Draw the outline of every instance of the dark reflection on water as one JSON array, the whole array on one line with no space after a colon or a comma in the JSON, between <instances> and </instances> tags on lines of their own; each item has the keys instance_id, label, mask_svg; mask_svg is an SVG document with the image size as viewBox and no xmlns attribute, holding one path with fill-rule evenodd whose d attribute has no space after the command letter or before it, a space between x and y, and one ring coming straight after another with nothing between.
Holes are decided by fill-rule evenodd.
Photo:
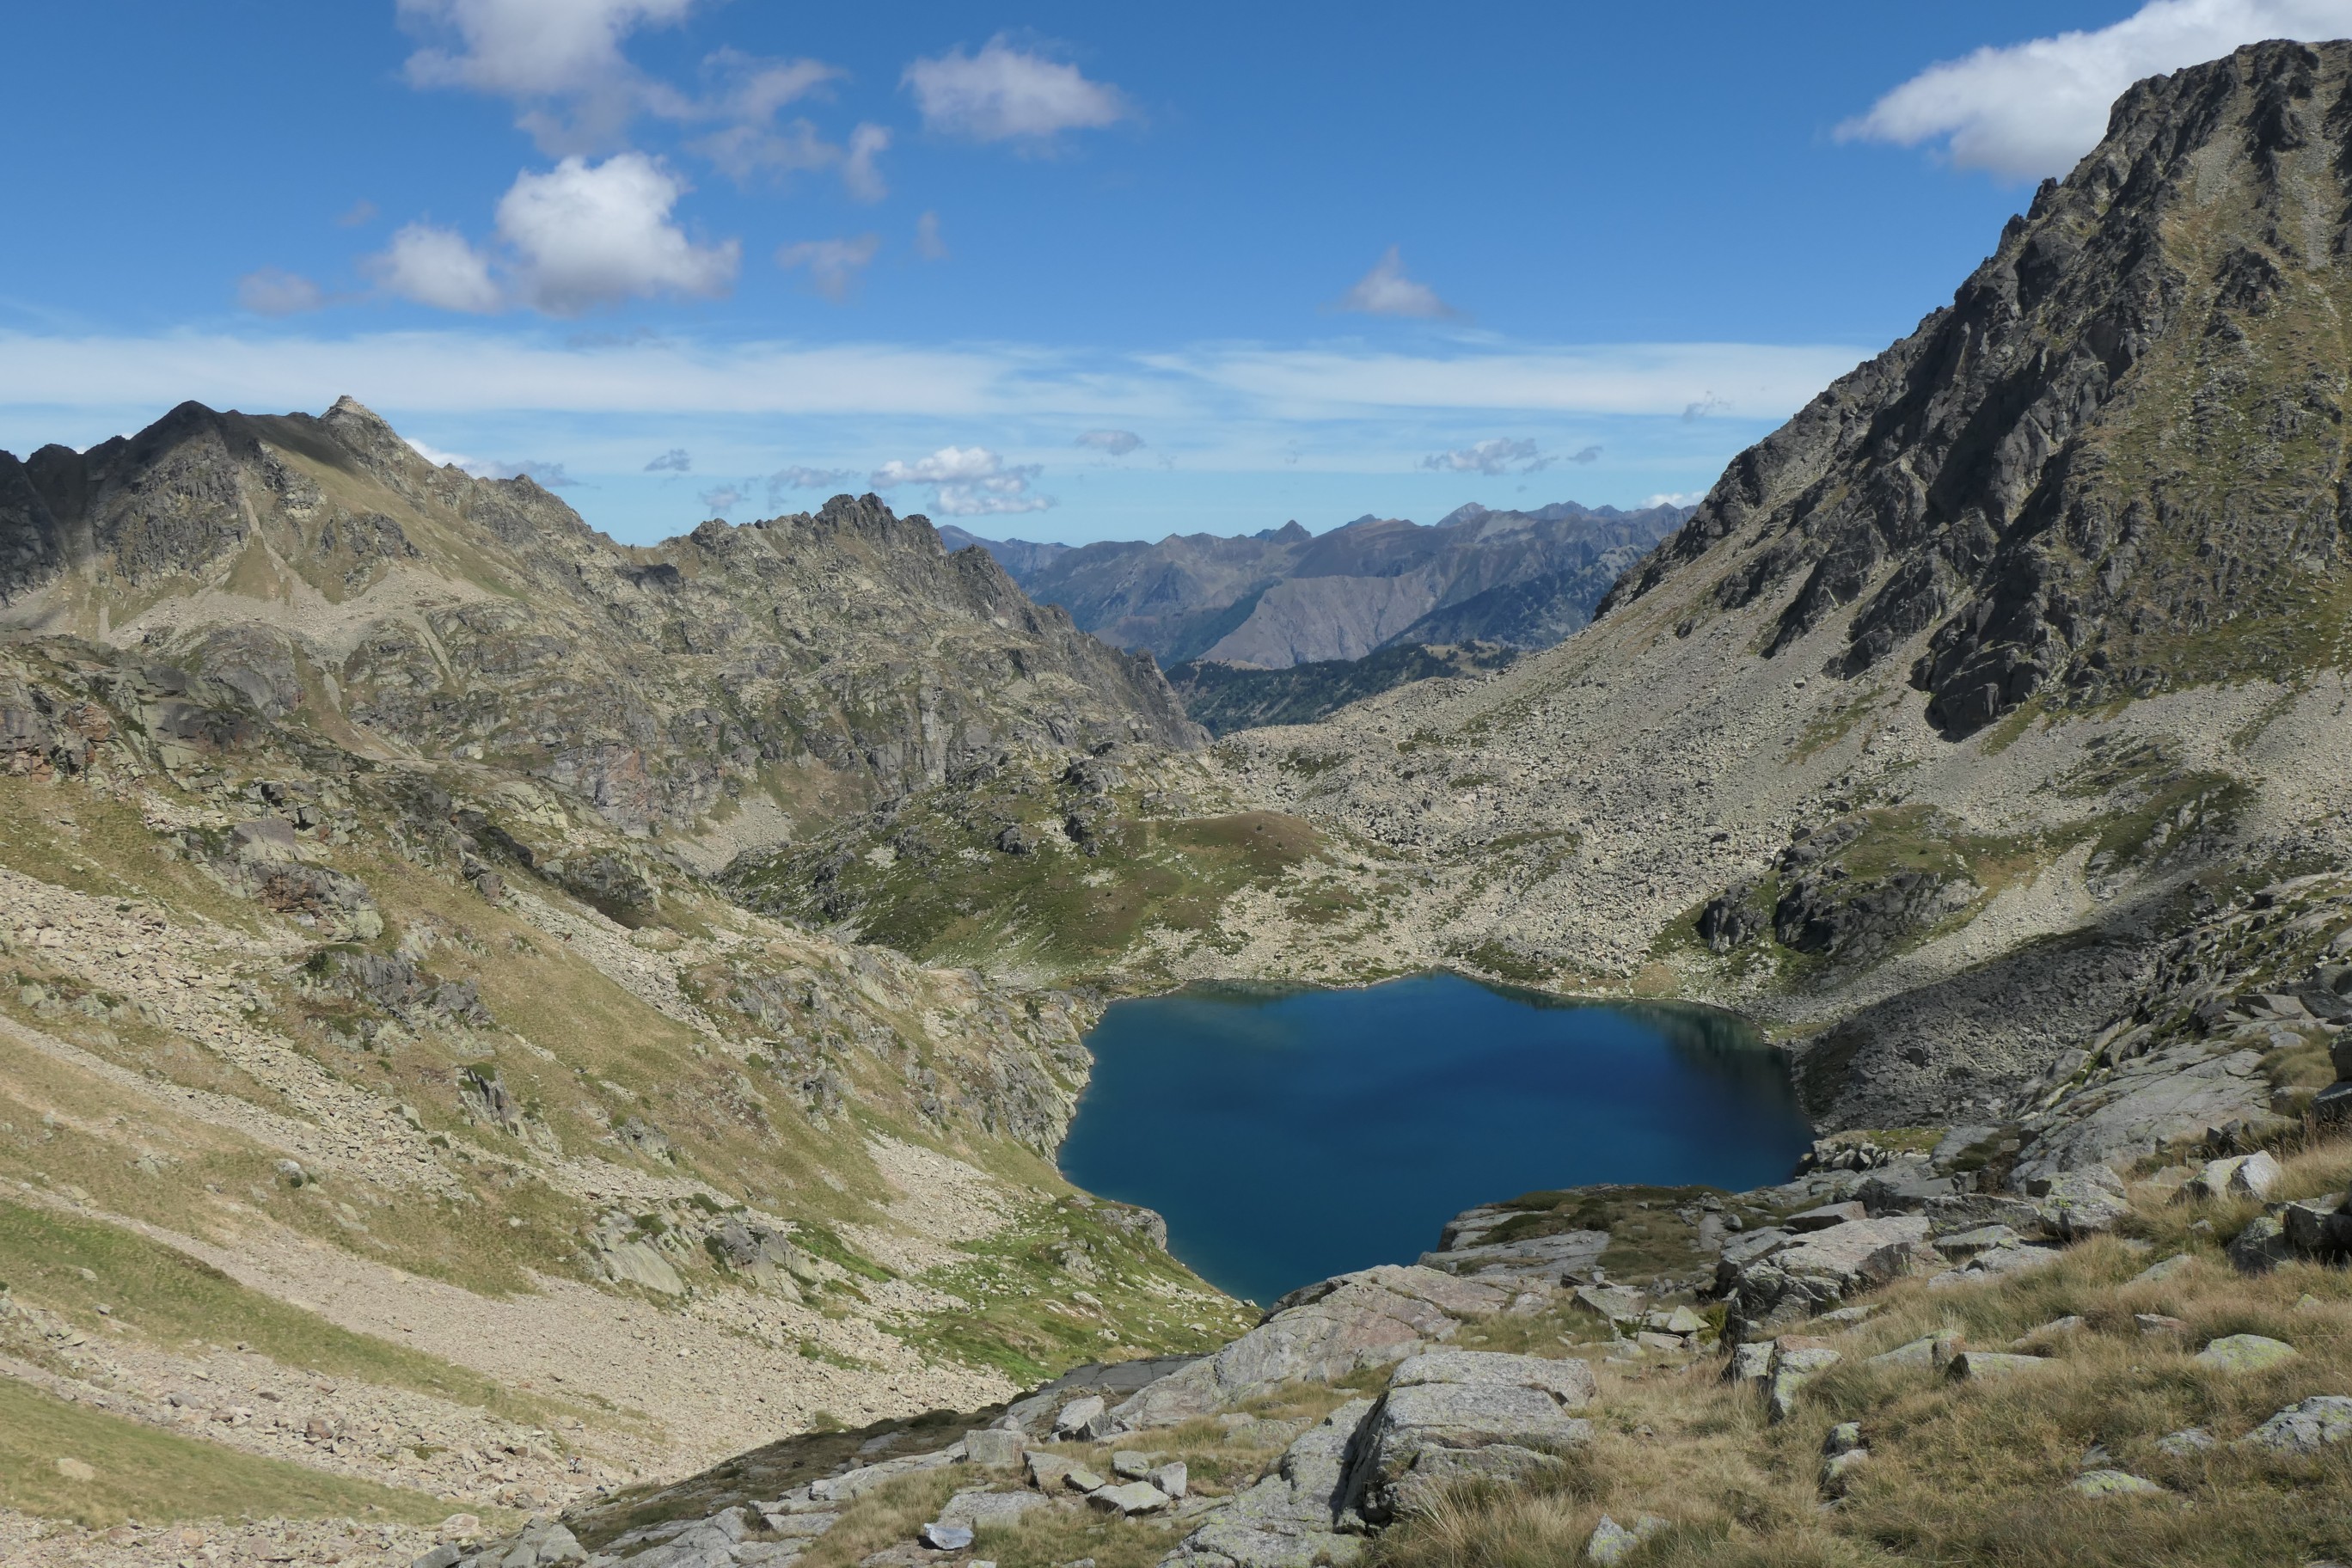
<instances>
[{"instance_id":1,"label":"dark reflection on water","mask_svg":"<svg viewBox=\"0 0 2352 1568\"><path fill-rule=\"evenodd\" d=\"M1060 1157L1065 1174L1091 1192L1159 1209L1169 1220L1172 1250L1205 1278L1234 1293L1265 1302L1302 1283L1382 1261L1408 1262L1433 1245L1444 1222L1463 1208L1529 1191L1608 1182L1747 1187L1782 1179L1811 1138L1780 1060L1741 1019L1711 1010L1656 1004L1592 1005L1441 973L1357 990L1297 992L1219 984L1114 1005L1089 1038L1097 1067Z\"/></svg>"}]
</instances>

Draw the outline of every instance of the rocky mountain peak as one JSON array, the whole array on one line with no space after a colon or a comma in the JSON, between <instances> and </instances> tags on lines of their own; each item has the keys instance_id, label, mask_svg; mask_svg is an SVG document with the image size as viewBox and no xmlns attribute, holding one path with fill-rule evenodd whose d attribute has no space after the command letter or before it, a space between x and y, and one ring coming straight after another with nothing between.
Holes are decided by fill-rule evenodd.
<instances>
[{"instance_id":1,"label":"rocky mountain peak","mask_svg":"<svg viewBox=\"0 0 2352 1568\"><path fill-rule=\"evenodd\" d=\"M718 519L653 547L616 545L530 479L487 479L426 462L380 416L347 396L322 415L250 416L184 404L145 430L80 453L48 447L26 464L0 452L0 626L130 644L252 693L273 719L298 709L391 753L498 761L562 785L626 832L700 831L714 810L731 822L726 848L789 832L789 824L933 783L962 754L1019 742L1057 747L1143 740L1187 749L1202 740L1153 666L1080 634L1063 612L1034 606L985 552L950 556L925 518L896 516L877 496L836 496L817 512L735 528Z\"/></svg>"},{"instance_id":2,"label":"rocky mountain peak","mask_svg":"<svg viewBox=\"0 0 2352 1568\"><path fill-rule=\"evenodd\" d=\"M1679 573L1708 573L1711 592L1682 633L1707 616L1762 609L1753 650L1769 659L1842 616L1845 634L1825 673L1852 680L1898 658L1944 733L1966 734L2031 700L2079 707L2201 680L2291 669L2313 658L2311 601L2346 594L2344 427L2348 362L2338 321L2352 289L2352 44L2268 43L2135 86L2116 103L2105 138L2063 182L2047 182L1954 298L1907 338L1832 385L1785 426L1734 460L1691 521L1614 591L1604 610L1643 595Z\"/></svg>"}]
</instances>

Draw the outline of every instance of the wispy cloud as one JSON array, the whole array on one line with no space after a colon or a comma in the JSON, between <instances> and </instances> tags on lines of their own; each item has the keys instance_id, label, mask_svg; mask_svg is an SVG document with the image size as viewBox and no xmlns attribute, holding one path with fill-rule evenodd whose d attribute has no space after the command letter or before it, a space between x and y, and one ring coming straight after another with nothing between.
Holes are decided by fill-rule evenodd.
<instances>
[{"instance_id":1,"label":"wispy cloud","mask_svg":"<svg viewBox=\"0 0 2352 1568\"><path fill-rule=\"evenodd\" d=\"M1105 128L1132 116L1132 108L1116 87L1087 79L1076 67L1013 46L1001 34L971 55L960 47L937 57L918 59L907 68L901 80L913 93L927 130L975 141L1045 142L1065 131Z\"/></svg>"},{"instance_id":2,"label":"wispy cloud","mask_svg":"<svg viewBox=\"0 0 2352 1568\"><path fill-rule=\"evenodd\" d=\"M2241 45L2275 37L2316 41L2352 34L2352 5L2343 0L2150 0L2129 16L2103 28L2063 32L2009 46L1982 47L1960 58L1934 65L1885 95L1870 110L1838 127L1840 139L1940 146L1956 165L2021 180L2063 174L2099 141L2113 100L2135 80L2227 55Z\"/></svg>"},{"instance_id":3,"label":"wispy cloud","mask_svg":"<svg viewBox=\"0 0 2352 1568\"><path fill-rule=\"evenodd\" d=\"M812 286L821 294L836 303L845 300L855 289L864 268L870 264L881 246L878 235L869 233L858 237L793 243L780 248L775 260L785 270L805 269Z\"/></svg>"},{"instance_id":4,"label":"wispy cloud","mask_svg":"<svg viewBox=\"0 0 2352 1568\"><path fill-rule=\"evenodd\" d=\"M700 493L699 500L713 516L722 516L750 498L743 489L732 484L724 484Z\"/></svg>"},{"instance_id":5,"label":"wispy cloud","mask_svg":"<svg viewBox=\"0 0 2352 1568\"><path fill-rule=\"evenodd\" d=\"M1391 245L1371 269L1336 302L1336 310L1378 316L1431 319L1454 318L1462 313L1441 299L1432 288L1405 275L1399 247Z\"/></svg>"},{"instance_id":6,"label":"wispy cloud","mask_svg":"<svg viewBox=\"0 0 2352 1568\"><path fill-rule=\"evenodd\" d=\"M275 268L261 268L238 279L237 296L240 308L263 316L278 317L320 310L327 298L319 286L308 278Z\"/></svg>"},{"instance_id":7,"label":"wispy cloud","mask_svg":"<svg viewBox=\"0 0 2352 1568\"><path fill-rule=\"evenodd\" d=\"M1096 429L1087 431L1077 437L1075 445L1102 451L1113 457L1124 456L1144 446L1142 437L1131 431L1117 429Z\"/></svg>"},{"instance_id":8,"label":"wispy cloud","mask_svg":"<svg viewBox=\"0 0 2352 1568\"><path fill-rule=\"evenodd\" d=\"M1719 343L1634 344L1559 347L1515 346L1417 354L1312 347L1215 346L1147 357L1147 363L1254 399L1265 413L1291 417L1340 416L1368 409L1517 409L1559 413L1680 416L1696 405L1740 417L1782 418L1864 357L1860 350L1833 346Z\"/></svg>"},{"instance_id":9,"label":"wispy cloud","mask_svg":"<svg viewBox=\"0 0 2352 1568\"><path fill-rule=\"evenodd\" d=\"M647 462L643 471L649 473L667 472L680 474L689 473L692 466L690 453L683 447L673 447Z\"/></svg>"},{"instance_id":10,"label":"wispy cloud","mask_svg":"<svg viewBox=\"0 0 2352 1568\"><path fill-rule=\"evenodd\" d=\"M765 484L770 503L774 505L788 490L818 489L839 494L845 487L858 479L860 471L853 469L819 468L793 464L770 476Z\"/></svg>"},{"instance_id":11,"label":"wispy cloud","mask_svg":"<svg viewBox=\"0 0 2352 1568\"><path fill-rule=\"evenodd\" d=\"M944 260L950 254L941 234L940 221L935 212L926 211L919 216L916 226L914 244L917 254L926 260Z\"/></svg>"},{"instance_id":12,"label":"wispy cloud","mask_svg":"<svg viewBox=\"0 0 2352 1568\"><path fill-rule=\"evenodd\" d=\"M886 199L889 188L879 169L877 160L892 144L892 134L887 128L870 123L859 123L851 133L842 168L843 189L855 200L870 205Z\"/></svg>"},{"instance_id":13,"label":"wispy cloud","mask_svg":"<svg viewBox=\"0 0 2352 1568\"><path fill-rule=\"evenodd\" d=\"M1468 447L1433 454L1423 458L1420 467L1433 470L1476 473L1488 476L1498 476L1507 472L1531 473L1551 466L1558 459L1542 454L1532 438L1497 438L1484 439Z\"/></svg>"},{"instance_id":14,"label":"wispy cloud","mask_svg":"<svg viewBox=\"0 0 2352 1568\"><path fill-rule=\"evenodd\" d=\"M1057 444L1074 428L1261 430L1266 422L1452 420L1529 424L1549 416L1678 418L1696 403L1726 420L1783 419L1863 357L1850 346L1712 343L1550 346L1468 344L1421 353L1375 352L1346 345L1213 344L1125 356L1017 342L920 345L888 342L705 342L681 336L613 336L570 341L542 330L448 329L329 336L272 331L77 337L0 332L0 406L161 412L191 396L216 406L320 409L348 390L380 408L494 419L525 411L546 415L898 417L961 423L1034 420L1058 427Z\"/></svg>"}]
</instances>

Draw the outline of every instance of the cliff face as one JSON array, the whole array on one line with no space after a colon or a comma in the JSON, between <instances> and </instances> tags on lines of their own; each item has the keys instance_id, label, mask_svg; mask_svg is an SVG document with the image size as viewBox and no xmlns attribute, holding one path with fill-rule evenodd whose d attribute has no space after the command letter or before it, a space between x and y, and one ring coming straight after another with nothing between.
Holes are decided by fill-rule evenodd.
<instances>
[{"instance_id":1,"label":"cliff face","mask_svg":"<svg viewBox=\"0 0 2352 1568\"><path fill-rule=\"evenodd\" d=\"M2277 876L2352 862L2352 781L2340 761L2352 591L2343 416L2352 360L2343 327L2352 285L2352 45L2266 44L2130 89L2103 142L2063 183L2047 184L1948 305L1734 461L1692 519L1615 587L1591 627L1486 680L1401 689L1308 729L1250 731L1227 742L1248 789L1427 864L1431 890L1406 919L1423 951L1530 981L1711 994L1771 1021L1796 1051L1816 1115L1851 1127L2014 1114L2053 1065L2128 1023L2163 940Z\"/></svg>"},{"instance_id":2,"label":"cliff face","mask_svg":"<svg viewBox=\"0 0 2352 1568\"><path fill-rule=\"evenodd\" d=\"M1200 739L1149 659L1115 651L1077 630L1064 612L1033 605L984 552L948 552L925 520L896 517L875 498L837 497L819 511L736 527L715 521L651 549L616 546L529 478L489 481L427 463L367 409L346 398L323 416L252 416L184 405L145 431L78 454L56 446L0 464L0 615L10 626L138 646L232 683L274 716L297 711L366 750L488 762L558 783L629 832L696 827L719 810L729 845L782 835L793 819L912 790L941 777L957 755L1007 742L1081 747L1113 739L1189 748Z\"/></svg>"},{"instance_id":3,"label":"cliff face","mask_svg":"<svg viewBox=\"0 0 2352 1568\"><path fill-rule=\"evenodd\" d=\"M1955 298L1911 336L1833 385L1786 427L1738 458L1689 523L1612 597L1622 605L1685 573L1707 578L1706 599L1685 622L1748 611L1763 657L1778 657L1834 622L1839 645L1820 668L1849 681L1891 663L1928 697L1928 717L1948 734L1968 734L2034 699L2073 709L2229 676L2288 674L2334 648L2314 641L2315 608L2339 609L2347 577L2344 411L2351 370L2343 314L2352 297L2352 85L2344 47L2273 44L2134 87L2116 103L2106 139L2063 183L2048 182Z\"/></svg>"}]
</instances>

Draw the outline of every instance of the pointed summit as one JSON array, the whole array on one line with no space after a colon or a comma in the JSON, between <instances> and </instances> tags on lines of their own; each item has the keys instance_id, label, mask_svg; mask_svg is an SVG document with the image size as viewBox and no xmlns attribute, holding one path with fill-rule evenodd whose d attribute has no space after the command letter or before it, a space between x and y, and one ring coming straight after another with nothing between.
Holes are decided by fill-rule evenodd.
<instances>
[{"instance_id":1,"label":"pointed summit","mask_svg":"<svg viewBox=\"0 0 2352 1568\"><path fill-rule=\"evenodd\" d=\"M2032 700L2075 708L2205 680L2293 673L2307 657L2310 601L2352 593L2341 487L2352 365L2337 326L2352 298L2352 44L2267 43L2131 88L2116 105L2105 138L2063 183L2048 181L1954 299L1909 337L1832 385L1782 429L1735 460L1690 523L1603 607L1624 604L1689 571L1713 579L1696 619L1769 605L1760 652L1779 658L1833 624L1843 632L1825 672L1850 680L1896 659L1946 734L1966 734Z\"/></svg>"}]
</instances>

